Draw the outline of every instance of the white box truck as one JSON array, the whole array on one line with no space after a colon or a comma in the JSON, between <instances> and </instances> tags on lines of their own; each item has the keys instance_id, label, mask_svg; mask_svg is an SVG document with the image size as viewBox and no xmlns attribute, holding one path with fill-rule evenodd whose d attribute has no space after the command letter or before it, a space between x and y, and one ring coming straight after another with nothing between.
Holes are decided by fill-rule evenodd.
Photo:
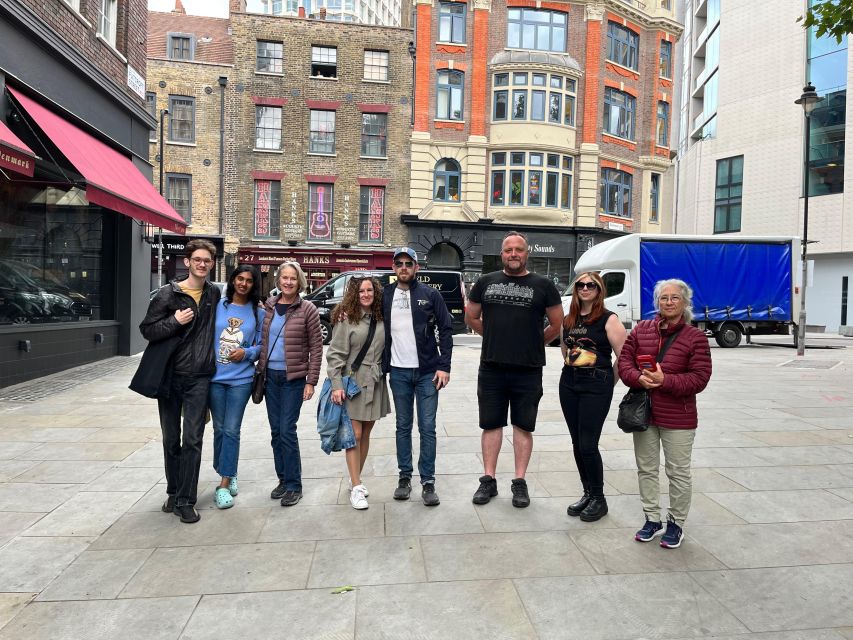
<instances>
[{"instance_id":1,"label":"white box truck","mask_svg":"<svg viewBox=\"0 0 853 640\"><path fill-rule=\"evenodd\" d=\"M615 312L626 327L630 328L640 320L654 317L653 288L657 281L672 278L684 280L693 290L694 325L712 335L721 347L737 347L744 336L776 334L788 335L796 324L800 303L800 294L796 276L798 272L800 240L796 237L706 236L632 234L599 243L583 253L575 265L575 274L596 270L603 277L607 290L606 307Z\"/></svg>"}]
</instances>

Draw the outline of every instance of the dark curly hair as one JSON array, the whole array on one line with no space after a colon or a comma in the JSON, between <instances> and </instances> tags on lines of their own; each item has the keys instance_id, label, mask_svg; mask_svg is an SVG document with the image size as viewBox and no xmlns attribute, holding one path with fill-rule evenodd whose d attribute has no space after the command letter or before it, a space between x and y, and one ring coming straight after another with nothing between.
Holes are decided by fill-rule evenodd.
<instances>
[{"instance_id":1,"label":"dark curly hair","mask_svg":"<svg viewBox=\"0 0 853 640\"><path fill-rule=\"evenodd\" d=\"M255 266L247 264L239 264L228 277L225 295L226 301L226 305L233 303L233 298L235 291L235 287L234 283L237 275L243 273L247 273L251 275L253 279L253 284L248 293L248 303L253 307L257 307L260 303L262 298L261 293L261 279L260 274Z\"/></svg>"},{"instance_id":2,"label":"dark curly hair","mask_svg":"<svg viewBox=\"0 0 853 640\"><path fill-rule=\"evenodd\" d=\"M352 276L349 280L342 301L332 310L331 319L333 325L345 320L352 324L358 324L364 315L359 300L359 290L362 283L366 280L372 283L374 291L374 299L371 308L371 313L378 322L383 321L382 304L382 287L376 278L368 276Z\"/></svg>"}]
</instances>

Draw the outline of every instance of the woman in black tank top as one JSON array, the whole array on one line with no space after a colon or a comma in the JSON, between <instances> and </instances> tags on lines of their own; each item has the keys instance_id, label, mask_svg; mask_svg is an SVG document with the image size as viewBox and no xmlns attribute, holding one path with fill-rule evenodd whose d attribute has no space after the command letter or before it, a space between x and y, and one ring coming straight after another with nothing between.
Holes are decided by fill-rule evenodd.
<instances>
[{"instance_id":1,"label":"woman in black tank top","mask_svg":"<svg viewBox=\"0 0 853 640\"><path fill-rule=\"evenodd\" d=\"M567 507L567 514L589 522L598 520L609 512L603 490L603 465L598 445L604 422L609 411L615 382L612 361L613 352L618 357L626 337L626 330L615 314L603 307L607 292L603 281L597 273L586 272L579 275L573 283L573 294L569 312L564 321L561 344L564 358L564 365L559 385L559 395L562 410L572 438L574 457L584 490L583 497Z\"/></svg>"}]
</instances>

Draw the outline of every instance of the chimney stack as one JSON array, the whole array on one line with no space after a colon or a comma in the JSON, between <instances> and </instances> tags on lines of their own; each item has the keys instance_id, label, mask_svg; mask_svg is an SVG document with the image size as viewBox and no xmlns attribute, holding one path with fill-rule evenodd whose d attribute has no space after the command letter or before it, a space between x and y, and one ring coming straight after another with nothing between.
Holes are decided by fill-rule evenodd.
<instances>
[{"instance_id":1,"label":"chimney stack","mask_svg":"<svg viewBox=\"0 0 853 640\"><path fill-rule=\"evenodd\" d=\"M305 19L306 15L306 13L303 0L299 0L298 3L298 18Z\"/></svg>"},{"instance_id":2,"label":"chimney stack","mask_svg":"<svg viewBox=\"0 0 853 640\"><path fill-rule=\"evenodd\" d=\"M186 11L181 0L175 0L175 6L173 10L173 12L181 14L186 14Z\"/></svg>"},{"instance_id":3,"label":"chimney stack","mask_svg":"<svg viewBox=\"0 0 853 640\"><path fill-rule=\"evenodd\" d=\"M319 11L319 19L325 21L327 17L327 11L326 7L321 7Z\"/></svg>"}]
</instances>

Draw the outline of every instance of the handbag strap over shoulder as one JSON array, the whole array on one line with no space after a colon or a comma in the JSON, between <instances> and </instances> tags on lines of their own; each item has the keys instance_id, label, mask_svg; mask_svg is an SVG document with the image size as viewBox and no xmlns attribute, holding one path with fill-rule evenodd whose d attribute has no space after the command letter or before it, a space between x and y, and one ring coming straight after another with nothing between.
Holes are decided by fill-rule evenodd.
<instances>
[{"instance_id":1,"label":"handbag strap over shoulder","mask_svg":"<svg viewBox=\"0 0 853 640\"><path fill-rule=\"evenodd\" d=\"M660 349L656 358L656 360L658 363L662 362L665 354L677 337L680 332L681 328L680 328L668 336L666 340Z\"/></svg>"},{"instance_id":2,"label":"handbag strap over shoulder","mask_svg":"<svg viewBox=\"0 0 853 640\"><path fill-rule=\"evenodd\" d=\"M375 316L372 315L371 318L367 338L351 367L352 372L356 372L360 367L372 342L375 335L377 322Z\"/></svg>"}]
</instances>

